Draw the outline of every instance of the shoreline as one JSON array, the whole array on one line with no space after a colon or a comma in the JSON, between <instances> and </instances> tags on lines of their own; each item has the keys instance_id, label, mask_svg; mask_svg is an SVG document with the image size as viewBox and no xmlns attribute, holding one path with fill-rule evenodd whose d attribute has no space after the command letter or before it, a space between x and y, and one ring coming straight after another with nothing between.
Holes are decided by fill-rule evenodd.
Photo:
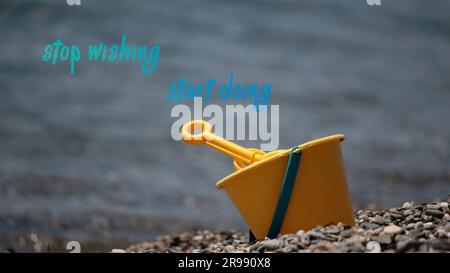
<instances>
[{"instance_id":1,"label":"shoreline","mask_svg":"<svg viewBox=\"0 0 450 273\"><path fill-rule=\"evenodd\" d=\"M266 239L252 244L248 244L248 235L234 230L212 232L207 230L191 232L186 232L176 235L162 235L151 241L146 241L130 246L126 249L112 249L112 253L152 253L156 252L169 253L184 253L188 252L199 253L244 253L279 252L283 253L300 252L367 252L372 253L389 252L393 253L412 252L445 252L450 253L450 197L444 202L421 203L416 205L412 202L406 202L400 207L376 210L360 210L355 213L356 226L351 226L340 224L323 227L319 226L309 231L301 230L294 234L285 234L273 239Z\"/></svg>"}]
</instances>

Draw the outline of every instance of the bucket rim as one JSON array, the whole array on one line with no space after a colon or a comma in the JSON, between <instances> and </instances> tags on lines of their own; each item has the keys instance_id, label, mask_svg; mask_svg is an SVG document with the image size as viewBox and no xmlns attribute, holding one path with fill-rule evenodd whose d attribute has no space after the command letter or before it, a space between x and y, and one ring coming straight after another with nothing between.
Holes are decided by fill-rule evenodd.
<instances>
[{"instance_id":1,"label":"bucket rim","mask_svg":"<svg viewBox=\"0 0 450 273\"><path fill-rule=\"evenodd\" d=\"M274 155L260 161L254 163L246 167L232 173L223 178L216 183L216 188L219 189L223 188L228 181L232 178L239 175L244 172L248 171L248 170L261 167L268 163L277 159L281 157L289 155L292 149L280 149L279 153L275 153ZM343 134L335 134L324 137L312 140L299 145L301 150L305 150L311 147L328 142L337 140L342 141L346 138Z\"/></svg>"}]
</instances>

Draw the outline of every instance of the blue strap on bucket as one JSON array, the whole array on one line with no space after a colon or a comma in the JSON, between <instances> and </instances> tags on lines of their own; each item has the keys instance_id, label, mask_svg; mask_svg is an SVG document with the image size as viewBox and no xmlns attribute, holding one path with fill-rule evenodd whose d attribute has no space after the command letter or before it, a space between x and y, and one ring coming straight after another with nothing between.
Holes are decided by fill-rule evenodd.
<instances>
[{"instance_id":1,"label":"blue strap on bucket","mask_svg":"<svg viewBox=\"0 0 450 273\"><path fill-rule=\"evenodd\" d=\"M279 234L288 206L295 183L300 162L302 154L302 150L298 147L294 147L291 151L288 162L281 188L281 191L268 233L267 237L271 238L275 238Z\"/></svg>"}]
</instances>

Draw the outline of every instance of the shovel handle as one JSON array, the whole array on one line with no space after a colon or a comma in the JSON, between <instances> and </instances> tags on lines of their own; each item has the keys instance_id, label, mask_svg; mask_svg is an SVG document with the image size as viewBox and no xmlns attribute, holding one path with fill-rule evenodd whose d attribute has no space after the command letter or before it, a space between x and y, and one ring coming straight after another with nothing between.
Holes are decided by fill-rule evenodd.
<instances>
[{"instance_id":1,"label":"shovel handle","mask_svg":"<svg viewBox=\"0 0 450 273\"><path fill-rule=\"evenodd\" d=\"M205 144L215 149L232 157L237 161L243 162L249 164L262 159L265 155L264 151L253 149L248 149L222 138L212 133L212 126L208 122L201 120L194 120L185 124L182 128L182 139L185 143L190 144L196 145L201 144Z\"/></svg>"}]
</instances>

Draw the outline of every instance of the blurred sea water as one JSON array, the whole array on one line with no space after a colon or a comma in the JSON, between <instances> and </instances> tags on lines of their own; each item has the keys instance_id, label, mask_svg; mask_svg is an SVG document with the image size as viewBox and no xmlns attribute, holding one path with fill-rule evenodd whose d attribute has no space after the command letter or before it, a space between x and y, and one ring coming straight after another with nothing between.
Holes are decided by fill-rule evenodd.
<instances>
[{"instance_id":1,"label":"blurred sea water","mask_svg":"<svg viewBox=\"0 0 450 273\"><path fill-rule=\"evenodd\" d=\"M269 103L280 105L280 148L287 148L315 138L335 133L344 133L347 138L343 145L349 183L355 208L372 204L383 207L398 205L409 200L420 202L446 197L450 192L450 16L450 2L438 0L423 1L415 0L382 1L382 6L368 6L365 1L261 1L82 1L82 7L70 7L63 1L43 1L5 0L0 2L0 97L0 248L18 244L16 238L32 233L42 234L68 241L75 240L115 246L147 239L159 234L177 232L194 228L225 229L245 229L245 225L224 192L216 190L214 183L232 171L231 160L207 148L187 146L172 140L170 134L172 105L166 98L171 83L185 77L191 81L202 82L212 77L224 83L232 71L238 81L246 83L269 83L273 86ZM130 43L161 46L158 69L150 75L142 74L139 65L128 63L100 63L81 61L75 76L70 76L67 63L50 65L40 60L45 45L57 38L84 47L91 43L118 43L125 33ZM241 145L254 146L258 143L242 141Z\"/></svg>"}]
</instances>

